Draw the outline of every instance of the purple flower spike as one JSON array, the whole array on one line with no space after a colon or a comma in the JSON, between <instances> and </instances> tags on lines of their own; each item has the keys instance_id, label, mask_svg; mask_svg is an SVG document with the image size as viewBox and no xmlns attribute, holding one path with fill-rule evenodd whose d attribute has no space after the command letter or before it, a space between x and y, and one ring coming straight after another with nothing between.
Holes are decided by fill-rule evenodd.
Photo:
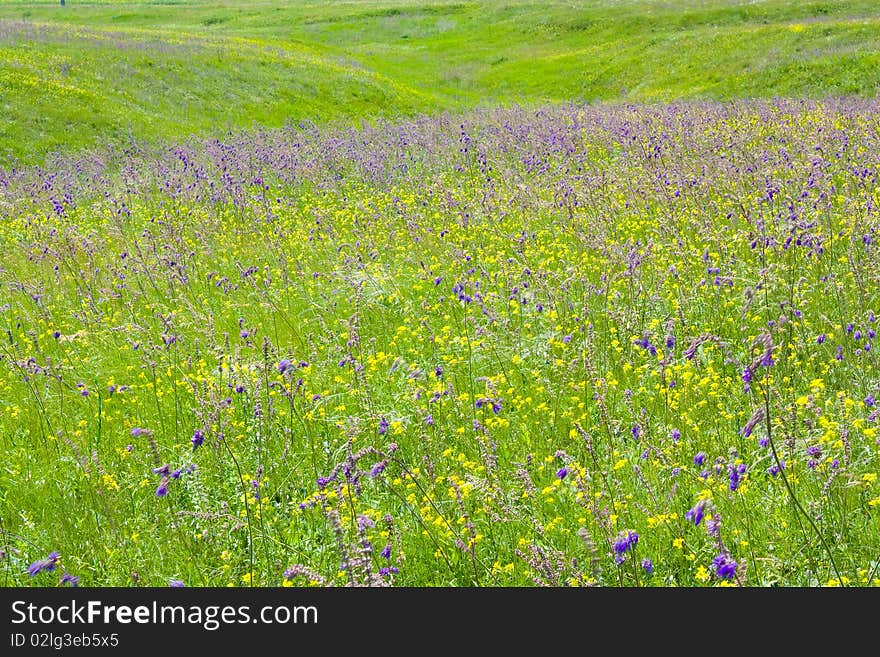
<instances>
[{"instance_id":1,"label":"purple flower spike","mask_svg":"<svg viewBox=\"0 0 880 657\"><path fill-rule=\"evenodd\" d=\"M690 521L696 526L700 524L704 516L704 512L706 504L705 500L699 502L685 514L685 518Z\"/></svg>"},{"instance_id":2,"label":"purple flower spike","mask_svg":"<svg viewBox=\"0 0 880 657\"><path fill-rule=\"evenodd\" d=\"M722 579L733 579L736 575L738 564L725 553L720 553L713 559L712 566L717 576Z\"/></svg>"},{"instance_id":3,"label":"purple flower spike","mask_svg":"<svg viewBox=\"0 0 880 657\"><path fill-rule=\"evenodd\" d=\"M79 583L79 577L66 572L62 574L58 584L66 584L72 587L77 587Z\"/></svg>"},{"instance_id":4,"label":"purple flower spike","mask_svg":"<svg viewBox=\"0 0 880 657\"><path fill-rule=\"evenodd\" d=\"M54 570L61 555L57 551L53 551L44 559L36 561L29 566L27 570L28 574L32 577L44 571L49 572Z\"/></svg>"}]
</instances>

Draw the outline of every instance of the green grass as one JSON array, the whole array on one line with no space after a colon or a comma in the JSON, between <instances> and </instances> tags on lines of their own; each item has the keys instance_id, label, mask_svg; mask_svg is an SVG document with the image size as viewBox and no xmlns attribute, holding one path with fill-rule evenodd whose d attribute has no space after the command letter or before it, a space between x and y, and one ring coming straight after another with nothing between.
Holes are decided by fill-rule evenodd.
<instances>
[{"instance_id":1,"label":"green grass","mask_svg":"<svg viewBox=\"0 0 880 657\"><path fill-rule=\"evenodd\" d=\"M61 4L0 1L0 155L37 163L51 150L70 151L99 144L174 139L192 134L219 135L228 129L303 121L346 121L502 104L608 100L665 101L682 98L724 99L738 97L875 95L880 85L880 14L873 0L732 2L728 0L667 2L649 0L564 2L372 2L76 2Z\"/></svg>"},{"instance_id":2,"label":"green grass","mask_svg":"<svg viewBox=\"0 0 880 657\"><path fill-rule=\"evenodd\" d=\"M27 575L28 565L58 550L63 568L88 585L165 585L172 579L210 586L334 583L458 586L481 585L880 585L880 356L877 349L878 269L877 101L769 102L495 110L354 129L255 131L229 140L116 155L117 162L72 157L3 177L0 284L0 586L55 585L60 572ZM629 530L641 538L617 565L613 545ZM735 578L713 571L714 560L729 557L739 564ZM400 569L393 577L376 575L386 565Z\"/></svg>"}]
</instances>

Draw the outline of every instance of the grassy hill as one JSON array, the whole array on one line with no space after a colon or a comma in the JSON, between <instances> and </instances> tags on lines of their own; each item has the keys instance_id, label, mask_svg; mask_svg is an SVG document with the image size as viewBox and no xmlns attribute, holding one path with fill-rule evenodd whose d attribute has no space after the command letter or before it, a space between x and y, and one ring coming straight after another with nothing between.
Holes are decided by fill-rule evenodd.
<instances>
[{"instance_id":1,"label":"grassy hill","mask_svg":"<svg viewBox=\"0 0 880 657\"><path fill-rule=\"evenodd\" d=\"M287 121L356 120L497 104L609 100L655 101L688 98L854 95L874 96L880 84L880 13L874 0L741 2L731 0L679 1L637 0L430 2L411 0L270 2L95 2L0 2L0 155L35 162L54 149L73 150L105 141L145 140L221 132L229 127L278 126Z\"/></svg>"}]
</instances>

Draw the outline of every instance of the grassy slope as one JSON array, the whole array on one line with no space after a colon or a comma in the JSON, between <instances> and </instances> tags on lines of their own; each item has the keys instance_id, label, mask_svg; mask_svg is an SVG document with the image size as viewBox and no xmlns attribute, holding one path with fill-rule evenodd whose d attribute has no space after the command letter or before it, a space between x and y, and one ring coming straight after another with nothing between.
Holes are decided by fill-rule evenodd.
<instances>
[{"instance_id":1,"label":"grassy slope","mask_svg":"<svg viewBox=\"0 0 880 657\"><path fill-rule=\"evenodd\" d=\"M534 2L426 2L418 0L382 0L279 2L108 2L28 3L0 1L0 154L36 162L49 150L81 148L103 140L170 138L191 133L213 134L227 127L282 124L286 120L324 121L453 109L480 104L602 99L663 100L685 97L875 95L880 85L880 13L874 0L737 2L732 0Z\"/></svg>"}]
</instances>

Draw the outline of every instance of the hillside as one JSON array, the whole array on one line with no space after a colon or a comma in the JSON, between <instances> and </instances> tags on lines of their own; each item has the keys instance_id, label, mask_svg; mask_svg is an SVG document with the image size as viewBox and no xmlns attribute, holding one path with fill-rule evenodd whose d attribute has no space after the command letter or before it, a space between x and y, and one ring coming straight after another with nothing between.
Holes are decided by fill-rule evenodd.
<instances>
[{"instance_id":1,"label":"hillside","mask_svg":"<svg viewBox=\"0 0 880 657\"><path fill-rule=\"evenodd\" d=\"M478 106L607 100L650 102L689 98L875 96L880 82L880 13L872 0L832 2L737 2L729 0L662 2L655 0L536 2L305 1L292 5L279 2L71 2L0 2L0 156L35 164L53 150L73 151L98 144L175 139L193 134L216 135L227 129L339 120L355 123L364 118L405 116Z\"/></svg>"}]
</instances>

